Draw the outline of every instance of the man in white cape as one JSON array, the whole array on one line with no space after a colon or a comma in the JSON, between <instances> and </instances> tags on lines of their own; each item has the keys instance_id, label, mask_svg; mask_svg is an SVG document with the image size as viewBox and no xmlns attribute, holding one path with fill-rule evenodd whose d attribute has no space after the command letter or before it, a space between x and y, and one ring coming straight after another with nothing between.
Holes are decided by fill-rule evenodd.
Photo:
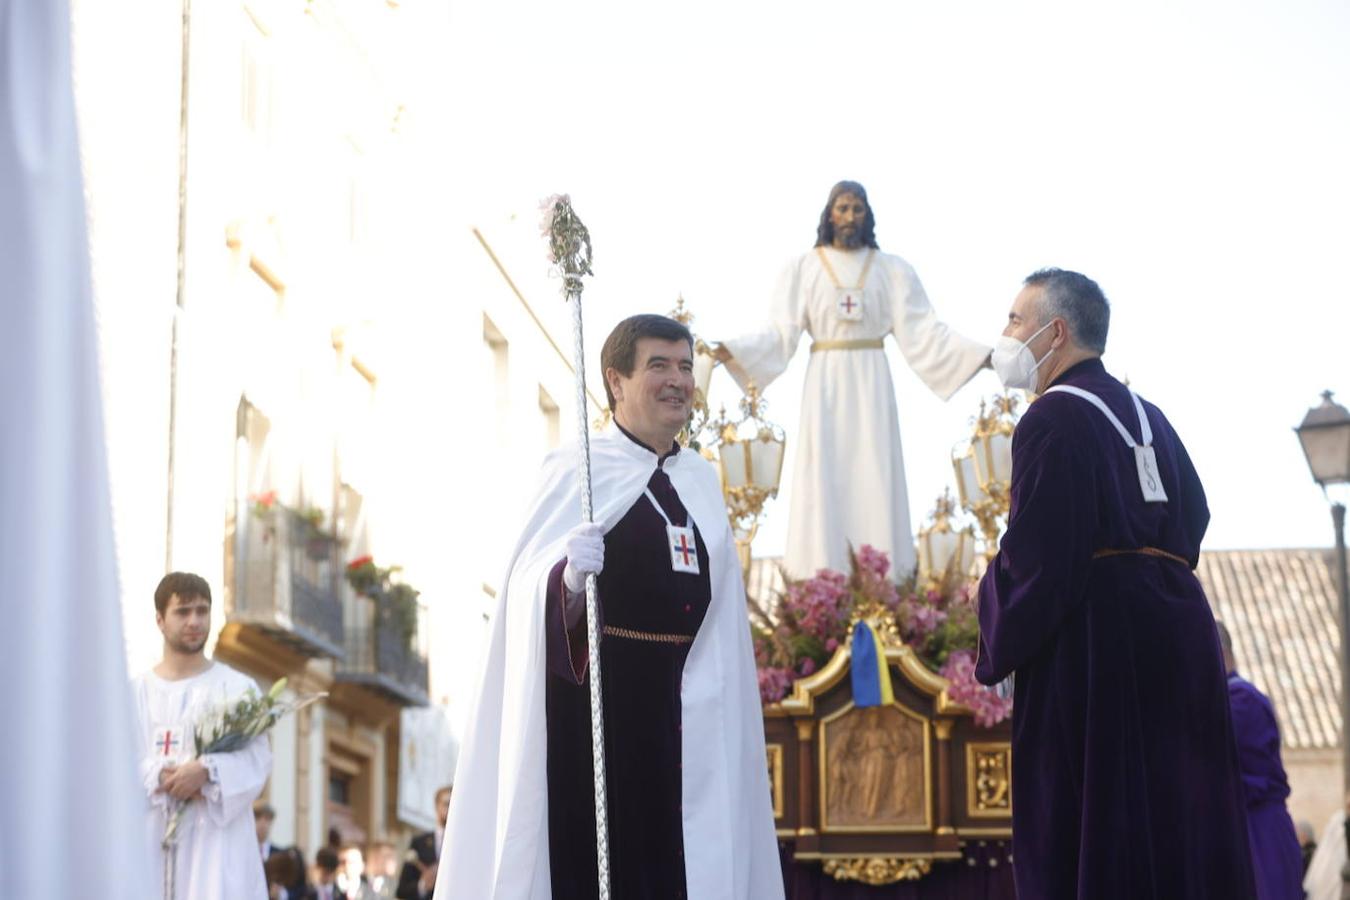
<instances>
[{"instance_id":1,"label":"man in white cape","mask_svg":"<svg viewBox=\"0 0 1350 900\"><path fill-rule=\"evenodd\" d=\"M761 330L724 342L714 350L743 389L753 383L762 390L787 369L804 330L813 340L804 386L793 475L784 568L793 577L809 577L822 568L848 571L848 546L868 544L887 551L901 577L913 569L915 561L895 394L883 340L891 334L909 367L942 399L947 400L987 362L992 348L961 336L939 320L913 268L900 257L880 252L875 239L875 218L862 185L847 180L834 185L819 223L816 247L794 259L784 271L773 294L768 325Z\"/></svg>"},{"instance_id":2,"label":"man in white cape","mask_svg":"<svg viewBox=\"0 0 1350 900\"><path fill-rule=\"evenodd\" d=\"M716 472L699 454L680 449L674 438L688 418L693 389L691 336L684 326L663 316L643 315L620 322L602 351L605 388L616 422L591 440L595 525L582 525L575 445L548 455L540 488L502 587L481 685L462 746L435 894L437 900L566 900L597 896L584 602L585 575L596 572L604 624L601 644L612 896L626 900L690 897L699 900L773 900L784 895L766 772L763 725L741 573Z\"/></svg>"},{"instance_id":3,"label":"man in white cape","mask_svg":"<svg viewBox=\"0 0 1350 900\"><path fill-rule=\"evenodd\" d=\"M141 745L140 774L147 801L146 836L157 857L158 872L164 868L164 851L160 847L172 808L186 802L174 851L174 900L266 900L268 893L251 807L271 773L271 752L267 736L256 736L237 751L196 757L192 728L213 709L241 698L250 689L259 690L254 680L205 655L204 647L209 630L211 597L208 582L193 573L173 572L163 578L155 591L156 621L164 637L164 657L158 665L133 680Z\"/></svg>"}]
</instances>

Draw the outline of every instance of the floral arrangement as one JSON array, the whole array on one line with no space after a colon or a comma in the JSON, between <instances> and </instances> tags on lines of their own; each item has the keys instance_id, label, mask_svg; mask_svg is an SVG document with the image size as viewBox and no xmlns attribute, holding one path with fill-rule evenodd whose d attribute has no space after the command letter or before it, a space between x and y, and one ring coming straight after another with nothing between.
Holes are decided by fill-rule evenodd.
<instances>
[{"instance_id":1,"label":"floral arrangement","mask_svg":"<svg viewBox=\"0 0 1350 900\"><path fill-rule=\"evenodd\" d=\"M204 710L193 725L194 742L196 750L194 758L199 758L208 754L229 753L242 749L252 739L266 733L286 714L300 709L326 696L322 693L311 694L288 701L280 700L288 679L282 678L275 682L267 693L261 696L251 688L237 699L216 704ZM163 839L163 847L167 850L175 845L187 802L172 800Z\"/></svg>"},{"instance_id":2,"label":"floral arrangement","mask_svg":"<svg viewBox=\"0 0 1350 900\"><path fill-rule=\"evenodd\" d=\"M918 590L913 577L899 583L891 579L888 555L866 544L856 551L850 548L851 573L822 569L813 578L789 582L770 611L752 603L754 642L761 697L765 704L776 703L788 694L795 679L810 675L823 665L847 639L853 622L860 617L878 619L882 629L910 647L925 665L949 681L951 698L973 710L978 725L990 727L1011 715L1011 700L978 683L973 674L979 627L969 581L951 576L927 590Z\"/></svg>"},{"instance_id":3,"label":"floral arrangement","mask_svg":"<svg viewBox=\"0 0 1350 900\"><path fill-rule=\"evenodd\" d=\"M401 580L395 581L392 577L402 569L398 566L386 567L376 566L373 556L365 555L350 561L345 568L345 576L354 591L375 601L380 619L391 624L402 634L406 648L412 649L418 627L418 607L417 600L421 593Z\"/></svg>"}]
</instances>

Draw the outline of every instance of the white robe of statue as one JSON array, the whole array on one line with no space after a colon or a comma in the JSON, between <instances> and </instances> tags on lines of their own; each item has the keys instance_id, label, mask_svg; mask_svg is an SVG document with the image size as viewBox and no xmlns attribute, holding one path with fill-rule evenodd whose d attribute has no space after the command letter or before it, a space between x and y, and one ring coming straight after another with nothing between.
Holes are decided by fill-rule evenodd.
<instances>
[{"instance_id":1,"label":"white robe of statue","mask_svg":"<svg viewBox=\"0 0 1350 900\"><path fill-rule=\"evenodd\" d=\"M271 752L267 735L256 737L239 751L203 757L217 777L205 785L201 798L191 801L179 829L175 883L176 900L266 900L267 890L251 805L259 795L271 771ZM154 850L157 876L163 871L163 852L160 847L166 824L167 794L156 792L160 772L168 763L181 763L191 758L191 727L205 710L221 702L236 700L250 688L260 691L254 680L218 661L200 675L170 682L149 671L133 680L141 744L140 774L147 801L147 838ZM161 744L165 728L185 735L186 749Z\"/></svg>"},{"instance_id":2,"label":"white robe of statue","mask_svg":"<svg viewBox=\"0 0 1350 900\"><path fill-rule=\"evenodd\" d=\"M916 564L894 388L885 352L880 347L823 349L811 354L804 386L796 444L784 566L790 577L809 577L822 567L848 571L848 546L867 544L888 551L896 572L906 575ZM787 368L804 331L816 342L875 342L892 335L909 366L940 398L949 399L984 363L992 349L956 333L938 319L913 268L901 258L865 248L847 251L823 247L828 270L816 249L799 256L787 267L775 289L767 328L723 343L733 358L725 365L744 390L751 381L762 391Z\"/></svg>"}]
</instances>

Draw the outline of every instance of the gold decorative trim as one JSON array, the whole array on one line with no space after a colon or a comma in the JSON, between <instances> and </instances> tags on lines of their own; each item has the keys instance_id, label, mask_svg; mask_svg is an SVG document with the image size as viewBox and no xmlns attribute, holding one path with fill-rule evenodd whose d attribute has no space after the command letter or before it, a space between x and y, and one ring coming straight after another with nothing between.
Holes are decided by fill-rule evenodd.
<instances>
[{"instance_id":1,"label":"gold decorative trim","mask_svg":"<svg viewBox=\"0 0 1350 900\"><path fill-rule=\"evenodd\" d=\"M925 858L899 859L874 857L870 858L847 858L825 860L823 866L824 873L839 881L851 880L874 886L881 886L906 881L917 881L931 872L932 860Z\"/></svg>"},{"instance_id":2,"label":"gold decorative trim","mask_svg":"<svg viewBox=\"0 0 1350 900\"><path fill-rule=\"evenodd\" d=\"M773 816L776 819L781 819L784 814L783 781L783 755L784 749L781 744L772 743L766 745L767 764L769 769Z\"/></svg>"},{"instance_id":3,"label":"gold decorative trim","mask_svg":"<svg viewBox=\"0 0 1350 900\"><path fill-rule=\"evenodd\" d=\"M1011 839L1012 835L1011 826L1000 828L966 828L964 827L956 829L956 833L959 838L980 838Z\"/></svg>"},{"instance_id":4,"label":"gold decorative trim","mask_svg":"<svg viewBox=\"0 0 1350 900\"><path fill-rule=\"evenodd\" d=\"M250 255L249 264L250 269L257 275L278 295L284 295L286 291L286 286L283 280L277 275L275 271L256 255Z\"/></svg>"},{"instance_id":5,"label":"gold decorative trim","mask_svg":"<svg viewBox=\"0 0 1350 900\"><path fill-rule=\"evenodd\" d=\"M822 340L814 341L809 347L812 354L828 351L875 350L884 349L884 339L878 338L876 339L856 339Z\"/></svg>"},{"instance_id":6,"label":"gold decorative trim","mask_svg":"<svg viewBox=\"0 0 1350 900\"><path fill-rule=\"evenodd\" d=\"M955 724L954 720L950 719L938 719L933 721L935 733L938 740L945 741L950 740Z\"/></svg>"},{"instance_id":7,"label":"gold decorative trim","mask_svg":"<svg viewBox=\"0 0 1350 900\"><path fill-rule=\"evenodd\" d=\"M966 745L966 773L967 815L973 818L1009 818L1012 812L1011 745L1007 742L971 743Z\"/></svg>"},{"instance_id":8,"label":"gold decorative trim","mask_svg":"<svg viewBox=\"0 0 1350 900\"><path fill-rule=\"evenodd\" d=\"M605 625L602 630L604 635L634 640L657 643L684 644L690 644L695 639L690 635L645 632L614 626Z\"/></svg>"},{"instance_id":9,"label":"gold decorative trim","mask_svg":"<svg viewBox=\"0 0 1350 900\"><path fill-rule=\"evenodd\" d=\"M930 720L897 702L890 704L904 715L921 723L923 736L923 792L924 822L920 825L886 826L830 826L828 819L828 791L827 772L828 749L826 726L856 708L851 699L842 708L819 721L818 770L819 819L822 833L857 833L880 834L920 833L932 831L933 825L932 773Z\"/></svg>"},{"instance_id":10,"label":"gold decorative trim","mask_svg":"<svg viewBox=\"0 0 1350 900\"><path fill-rule=\"evenodd\" d=\"M792 693L777 705L788 714L809 715L814 713L814 698L827 691L849 674L851 655L849 645L846 641L836 651L834 655L822 668L812 675L794 682ZM895 665L912 685L928 696L937 698L937 710L939 714L953 714L972 715L973 711L951 700L948 694L949 681L928 669L908 646L885 648L887 666Z\"/></svg>"}]
</instances>

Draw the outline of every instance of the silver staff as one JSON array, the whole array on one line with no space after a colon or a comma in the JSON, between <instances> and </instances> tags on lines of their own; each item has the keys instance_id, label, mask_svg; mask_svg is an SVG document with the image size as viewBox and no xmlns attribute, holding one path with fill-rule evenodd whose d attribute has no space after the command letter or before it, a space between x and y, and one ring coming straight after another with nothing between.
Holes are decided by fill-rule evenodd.
<instances>
[{"instance_id":1,"label":"silver staff","mask_svg":"<svg viewBox=\"0 0 1350 900\"><path fill-rule=\"evenodd\" d=\"M582 307L583 275L591 275L591 243L588 231L572 208L567 194L550 198L545 207L545 231L549 238L551 258L561 271L564 280L563 293L572 306L577 418L580 456L579 475L583 522L593 522L587 395L585 380ZM596 576L591 572L585 582L595 809L599 900L609 899L609 861L606 776Z\"/></svg>"}]
</instances>

